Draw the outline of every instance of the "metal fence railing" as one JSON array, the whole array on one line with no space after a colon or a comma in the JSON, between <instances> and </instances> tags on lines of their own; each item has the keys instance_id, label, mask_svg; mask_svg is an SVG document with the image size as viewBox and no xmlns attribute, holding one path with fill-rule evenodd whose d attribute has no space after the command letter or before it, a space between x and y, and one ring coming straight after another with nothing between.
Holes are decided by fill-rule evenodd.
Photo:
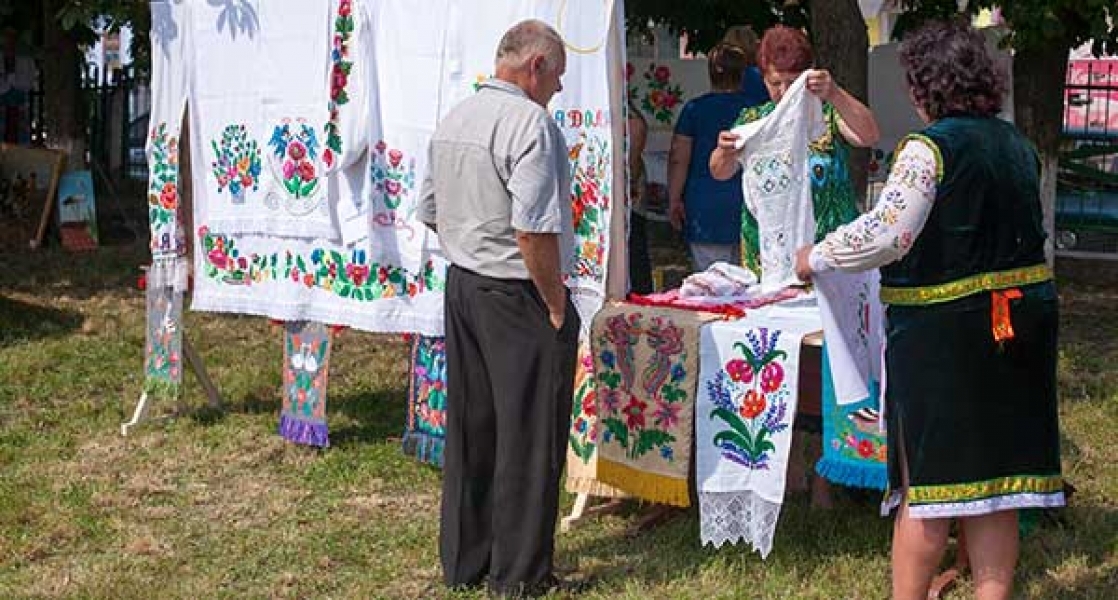
<instances>
[{"instance_id":1,"label":"metal fence railing","mask_svg":"<svg viewBox=\"0 0 1118 600\"><path fill-rule=\"evenodd\" d=\"M1073 60L1069 62L1064 94L1063 138L1057 183L1056 216L1056 246L1059 253L1118 259L1118 59L1104 60Z\"/></svg>"}]
</instances>

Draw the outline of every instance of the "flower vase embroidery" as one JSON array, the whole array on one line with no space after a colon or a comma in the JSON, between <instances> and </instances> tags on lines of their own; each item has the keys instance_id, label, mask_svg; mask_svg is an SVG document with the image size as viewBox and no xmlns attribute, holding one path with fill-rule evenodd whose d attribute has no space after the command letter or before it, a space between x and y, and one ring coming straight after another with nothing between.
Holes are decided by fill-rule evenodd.
<instances>
[{"instance_id":1,"label":"flower vase embroidery","mask_svg":"<svg viewBox=\"0 0 1118 600\"><path fill-rule=\"evenodd\" d=\"M680 85L671 81L671 71L669 66L651 63L643 75L647 89L641 100L641 108L659 123L669 125L674 121L676 108L683 103L683 92Z\"/></svg>"},{"instance_id":2,"label":"flower vase embroidery","mask_svg":"<svg viewBox=\"0 0 1118 600\"><path fill-rule=\"evenodd\" d=\"M261 170L261 161L259 149L256 140L249 138L246 126L242 125L228 125L223 129L220 140L212 140L211 145L215 158L211 165L212 173L218 185L218 192L228 189L233 204L243 204L245 193L250 189L254 191L258 189Z\"/></svg>"},{"instance_id":3,"label":"flower vase embroidery","mask_svg":"<svg viewBox=\"0 0 1118 600\"><path fill-rule=\"evenodd\" d=\"M319 206L318 192L320 185L319 173L316 164L319 157L318 139L313 129L300 119L295 120L285 119L282 123L276 126L268 143L272 150L272 167L276 178L288 197L283 206L289 212L296 215L307 215ZM273 204L270 208L279 208Z\"/></svg>"},{"instance_id":4,"label":"flower vase embroidery","mask_svg":"<svg viewBox=\"0 0 1118 600\"><path fill-rule=\"evenodd\" d=\"M577 277L588 277L600 282L604 278L605 230L603 222L610 208L611 188L610 178L611 170L610 144L607 139L598 135L590 136L581 131L579 139L569 151L571 166L571 199L575 237L575 255L570 276Z\"/></svg>"},{"instance_id":5,"label":"flower vase embroidery","mask_svg":"<svg viewBox=\"0 0 1118 600\"><path fill-rule=\"evenodd\" d=\"M760 328L747 332L748 345L738 342L733 346L743 357L729 360L707 385L709 394L716 408L710 414L711 419L720 419L727 426L713 435L713 442L723 457L730 461L754 470L768 470L771 453L776 447L771 438L789 428L788 402L790 394L782 362L788 359L787 353L776 348L780 332Z\"/></svg>"},{"instance_id":6,"label":"flower vase embroidery","mask_svg":"<svg viewBox=\"0 0 1118 600\"><path fill-rule=\"evenodd\" d=\"M177 213L179 205L178 179L179 171L177 138L169 134L166 123L160 123L152 129L149 142L150 164L148 195L151 249L154 254L168 254L176 251L186 245L178 241L179 235L177 231Z\"/></svg>"},{"instance_id":7,"label":"flower vase embroidery","mask_svg":"<svg viewBox=\"0 0 1118 600\"><path fill-rule=\"evenodd\" d=\"M414 157L409 157L405 161L403 152L399 149L389 148L384 141L379 141L374 148L374 154L371 166L371 176L376 196L388 211L395 211L408 199L415 186L416 180L416 162Z\"/></svg>"}]
</instances>

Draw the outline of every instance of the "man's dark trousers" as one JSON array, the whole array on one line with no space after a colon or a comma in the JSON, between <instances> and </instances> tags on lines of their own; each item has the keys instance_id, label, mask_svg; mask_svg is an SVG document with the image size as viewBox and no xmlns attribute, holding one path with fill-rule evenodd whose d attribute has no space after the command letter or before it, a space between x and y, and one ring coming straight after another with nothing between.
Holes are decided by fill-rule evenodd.
<instances>
[{"instance_id":1,"label":"man's dark trousers","mask_svg":"<svg viewBox=\"0 0 1118 600\"><path fill-rule=\"evenodd\" d=\"M445 298L448 406L444 455L440 550L445 582L450 586L478 585L488 575L490 588L497 593L511 593L544 585L551 577L560 480L565 461L573 394L573 384L580 320L568 296L564 324L557 332L551 324L545 304L530 280L496 279L453 266L449 270Z\"/></svg>"}]
</instances>

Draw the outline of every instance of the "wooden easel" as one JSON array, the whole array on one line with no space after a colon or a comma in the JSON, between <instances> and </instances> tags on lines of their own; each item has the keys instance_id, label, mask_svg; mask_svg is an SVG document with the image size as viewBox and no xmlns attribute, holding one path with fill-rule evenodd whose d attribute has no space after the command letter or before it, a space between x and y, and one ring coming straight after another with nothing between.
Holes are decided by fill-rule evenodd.
<instances>
[{"instance_id":1,"label":"wooden easel","mask_svg":"<svg viewBox=\"0 0 1118 600\"><path fill-rule=\"evenodd\" d=\"M219 411L224 409L224 402L219 392L209 376L202 359L184 333L182 344L182 352L188 366L195 376L202 387L207 397L207 405L212 409ZM147 392L143 392L137 403L130 420L121 425L121 435L126 437L131 429L147 418L149 396Z\"/></svg>"}]
</instances>

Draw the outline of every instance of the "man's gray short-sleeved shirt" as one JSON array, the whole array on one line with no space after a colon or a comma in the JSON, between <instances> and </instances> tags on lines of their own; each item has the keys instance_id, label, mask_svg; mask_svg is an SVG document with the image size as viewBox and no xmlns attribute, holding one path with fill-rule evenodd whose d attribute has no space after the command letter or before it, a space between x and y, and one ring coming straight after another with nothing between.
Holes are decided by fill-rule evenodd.
<instances>
[{"instance_id":1,"label":"man's gray short-sleeved shirt","mask_svg":"<svg viewBox=\"0 0 1118 600\"><path fill-rule=\"evenodd\" d=\"M456 106L439 124L430 142L427 176L422 187L419 204L419 219L424 223L436 225L442 248L451 263L480 274L498 278L529 279L529 275L515 238L516 231L560 234L560 253L565 271L574 244L569 192L569 165L564 137L546 110L530 100L517 86L498 80L487 80L475 95Z\"/></svg>"}]
</instances>

